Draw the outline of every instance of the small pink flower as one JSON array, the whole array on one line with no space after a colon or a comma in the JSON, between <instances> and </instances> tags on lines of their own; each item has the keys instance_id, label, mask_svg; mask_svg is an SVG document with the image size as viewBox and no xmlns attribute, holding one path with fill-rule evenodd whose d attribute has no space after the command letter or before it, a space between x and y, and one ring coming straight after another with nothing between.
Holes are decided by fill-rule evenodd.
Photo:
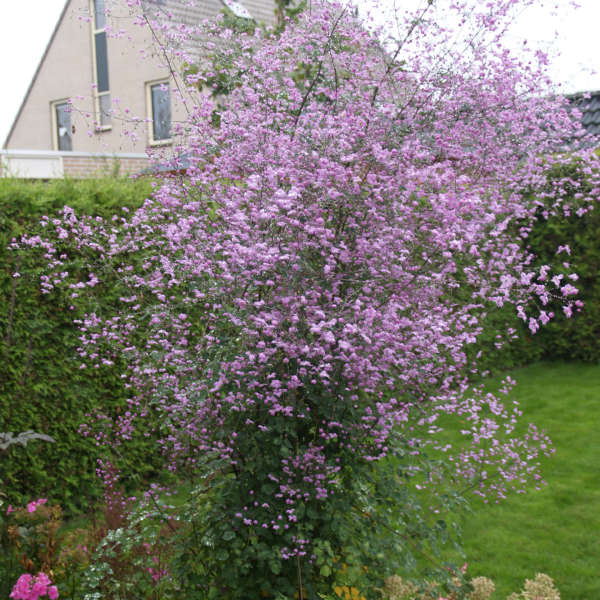
<instances>
[{"instance_id":1,"label":"small pink flower","mask_svg":"<svg viewBox=\"0 0 600 600\"><path fill-rule=\"evenodd\" d=\"M31 502L27 504L27 510L30 514L31 513L35 512L38 506L45 504L48 500L44 498L40 498L40 499Z\"/></svg>"},{"instance_id":2,"label":"small pink flower","mask_svg":"<svg viewBox=\"0 0 600 600\"><path fill-rule=\"evenodd\" d=\"M34 584L30 593L31 600L37 600L37 598L46 595L48 586L45 582L38 579Z\"/></svg>"},{"instance_id":3,"label":"small pink flower","mask_svg":"<svg viewBox=\"0 0 600 600\"><path fill-rule=\"evenodd\" d=\"M51 585L51 581L49 577L45 573L41 572L37 574L36 581L36 582L41 584L45 586Z\"/></svg>"},{"instance_id":4,"label":"small pink flower","mask_svg":"<svg viewBox=\"0 0 600 600\"><path fill-rule=\"evenodd\" d=\"M8 515L15 510L12 506L13 505L9 505L6 511L6 515Z\"/></svg>"},{"instance_id":5,"label":"small pink flower","mask_svg":"<svg viewBox=\"0 0 600 600\"><path fill-rule=\"evenodd\" d=\"M14 586L12 591L9 597L15 600L29 600L31 589L31 584L33 579L29 572L21 575Z\"/></svg>"},{"instance_id":6,"label":"small pink flower","mask_svg":"<svg viewBox=\"0 0 600 600\"><path fill-rule=\"evenodd\" d=\"M55 600L57 599L59 595L57 586L53 585L48 588L48 590L47 594L50 599L51 600Z\"/></svg>"}]
</instances>

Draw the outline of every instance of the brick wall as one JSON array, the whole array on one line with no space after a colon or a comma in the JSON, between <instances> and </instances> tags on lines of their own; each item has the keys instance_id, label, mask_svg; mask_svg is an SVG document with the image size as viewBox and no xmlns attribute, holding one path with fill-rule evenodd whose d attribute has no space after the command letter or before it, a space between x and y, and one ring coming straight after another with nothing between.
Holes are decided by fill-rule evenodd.
<instances>
[{"instance_id":1,"label":"brick wall","mask_svg":"<svg viewBox=\"0 0 600 600\"><path fill-rule=\"evenodd\" d=\"M127 153L110 155L82 152L71 152L28 150L0 150L0 177L11 176L28 179L48 179L59 178L64 176L78 178L118 175L124 176L138 174L150 167L150 161L146 154Z\"/></svg>"},{"instance_id":2,"label":"brick wall","mask_svg":"<svg viewBox=\"0 0 600 600\"><path fill-rule=\"evenodd\" d=\"M70 156L66 154L63 157L63 167L64 175L69 177L78 178L97 176L104 176L113 174L126 175L137 174L149 167L149 158L115 157L87 156L78 155Z\"/></svg>"}]
</instances>

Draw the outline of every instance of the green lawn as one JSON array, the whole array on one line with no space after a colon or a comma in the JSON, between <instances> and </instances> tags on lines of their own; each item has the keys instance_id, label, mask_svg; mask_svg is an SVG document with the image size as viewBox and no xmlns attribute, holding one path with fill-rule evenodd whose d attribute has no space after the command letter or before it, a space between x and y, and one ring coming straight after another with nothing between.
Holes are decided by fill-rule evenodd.
<instances>
[{"instance_id":1,"label":"green lawn","mask_svg":"<svg viewBox=\"0 0 600 600\"><path fill-rule=\"evenodd\" d=\"M467 555L470 576L485 575L493 579L496 584L494 599L505 599L510 592L519 590L525 578L532 578L538 572L544 572L553 577L563 600L600 600L600 365L547 363L530 366L510 373L518 381L514 393L524 413L523 419L545 429L553 441L556 453L542 462L543 476L549 485L540 491L532 491L522 495L512 495L499 504L485 504L475 497L472 502L473 514L465 518L463 526L463 544Z\"/></svg>"}]
</instances>

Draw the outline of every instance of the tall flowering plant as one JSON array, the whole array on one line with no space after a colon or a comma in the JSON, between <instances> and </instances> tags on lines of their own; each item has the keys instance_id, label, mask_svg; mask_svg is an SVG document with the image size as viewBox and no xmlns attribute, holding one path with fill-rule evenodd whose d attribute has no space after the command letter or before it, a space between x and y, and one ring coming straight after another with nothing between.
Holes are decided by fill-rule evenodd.
<instances>
[{"instance_id":1,"label":"tall flowering plant","mask_svg":"<svg viewBox=\"0 0 600 600\"><path fill-rule=\"evenodd\" d=\"M131 406L108 435L105 416L99 429L85 429L108 446L127 440L134 428L150 424L173 471L184 473L194 482L191 498L180 518L190 524L173 572L209 597L314 597L334 583L378 582L439 529L428 528L410 482L435 489L446 480L437 469L423 469L422 448L436 439L440 414L460 420L467 444L451 453L456 473L479 493L497 497L538 477L537 455L549 451L549 440L532 426L522 438L515 434L519 409L502 400L512 381L497 396L469 387L465 348L477 339L482 315L492 307L513 304L533 331L553 316L545 308L551 299L561 298L567 313L576 308L576 273L552 277L551 265L537 266L522 244L535 218L550 218L568 211L560 184L548 192L547 173L557 162L574 162L593 179L597 179L592 157L572 146L579 134L562 99L546 94L547 81L534 61L516 59L499 42L510 13L528 1L427 3L416 13L396 20L398 31L388 37L347 4L316 2L275 32L250 27L236 33L213 23L210 33L221 37L206 47L212 67L189 70L190 116L186 131L186 177L168 177L142 209L111 224L81 219L65 208L62 220L48 221L49 239L25 239L22 243L43 248L51 266L42 286L70 285L74 299L86 289L98 289L99 273L75 282L69 277L67 245L121 261L122 311L117 314L87 314L80 317L82 363L89 368L111 367L117 351L127 356ZM228 97L213 96L227 80ZM591 209L597 193L582 202ZM434 11L447 7L444 20ZM170 31L162 21L156 31Z\"/></svg>"}]
</instances>

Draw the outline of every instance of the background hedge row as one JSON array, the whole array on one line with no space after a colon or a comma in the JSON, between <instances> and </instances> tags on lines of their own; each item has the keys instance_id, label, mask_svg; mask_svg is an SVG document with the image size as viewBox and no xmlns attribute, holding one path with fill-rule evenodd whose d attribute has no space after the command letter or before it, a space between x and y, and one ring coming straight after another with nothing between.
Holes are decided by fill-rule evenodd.
<instances>
[{"instance_id":1,"label":"background hedge row","mask_svg":"<svg viewBox=\"0 0 600 600\"><path fill-rule=\"evenodd\" d=\"M588 363L597 363L600 359L600 210L590 210L581 216L576 215L578 208L586 206L585 197L597 195L598 190L592 190L585 176L579 170L577 165L569 164L555 169L548 185L551 189L558 181L566 191L567 204L572 204L569 217L547 220L539 218L524 244L536 255L536 265L551 265L553 274L576 272L580 278L575 284L579 291L577 298L585 303L583 310L569 318L564 315L560 302L556 301L543 309L555 312L555 318L533 335L522 321L516 317L513 307L493 311L485 321L484 331L472 353L483 351L480 364L491 371L498 372L540 360L582 361ZM508 324L516 330L519 339L497 351L495 347L497 332ZM558 246L570 246L571 256L564 252L557 256Z\"/></svg>"},{"instance_id":2,"label":"background hedge row","mask_svg":"<svg viewBox=\"0 0 600 600\"><path fill-rule=\"evenodd\" d=\"M0 477L11 502L20 503L44 496L60 502L67 511L77 512L91 505L102 491L94 470L98 454L94 442L77 431L95 407L113 415L124 408L126 393L116 370L79 369L80 362L76 355L78 332L73 325L69 299L64 292L42 295L38 284L43 262L26 251L7 250L8 242L26 232L32 234L40 231L39 220L44 215L54 216L66 204L77 213L109 217L124 208L137 208L151 192L151 182L143 179L63 180L34 183L11 179L0 179L0 351L0 431L20 432L29 429L50 435L56 440L55 444L33 443L24 448L14 446L0 455ZM580 218L575 216L560 222L539 221L527 241L542 264L554 264L560 272L565 255L556 256L557 245L568 243L572 250L572 267L580 276L580 297L585 303L584 312L567 320L557 307L557 318L533 337L510 306L490 313L479 341L470 351L473 355L482 351L480 364L496 372L542 359L596 362L600 356L600 281L597 275L600 265L600 213L592 211ZM120 465L131 477L132 485L151 474L159 459L150 439L142 436L129 447ZM508 325L515 329L520 337L511 344L496 349L497 333ZM107 285L102 291L102 301L107 309L118 297L118 290ZM567 174L577 179L576 171ZM573 193L583 190L575 185ZM12 277L19 270L20 278Z\"/></svg>"},{"instance_id":3,"label":"background hedge row","mask_svg":"<svg viewBox=\"0 0 600 600\"><path fill-rule=\"evenodd\" d=\"M123 406L126 395L116 370L79 369L80 361L76 355L78 331L73 325L68 294L60 291L47 295L40 294L40 276L44 261L30 252L7 249L9 242L24 233L34 234L42 231L39 222L43 215L56 216L63 206L69 205L76 213L108 217L126 207L132 209L138 207L151 192L151 182L143 179L59 180L48 182L30 182L12 179L0 179L0 327L0 430L17 432L31 430L51 435L57 443L32 442L25 447L14 446L0 455L0 479L12 504L21 504L34 498L45 497L58 501L69 511L76 512L92 504L101 491L95 472L97 453L94 441L79 434L78 427L95 407L101 407L109 414L116 414ZM131 473L145 474L152 462L147 456L152 450L142 444L124 459ZM102 300L108 304L116 300L116 290L104 289ZM17 270L21 277L12 277Z\"/></svg>"}]
</instances>

